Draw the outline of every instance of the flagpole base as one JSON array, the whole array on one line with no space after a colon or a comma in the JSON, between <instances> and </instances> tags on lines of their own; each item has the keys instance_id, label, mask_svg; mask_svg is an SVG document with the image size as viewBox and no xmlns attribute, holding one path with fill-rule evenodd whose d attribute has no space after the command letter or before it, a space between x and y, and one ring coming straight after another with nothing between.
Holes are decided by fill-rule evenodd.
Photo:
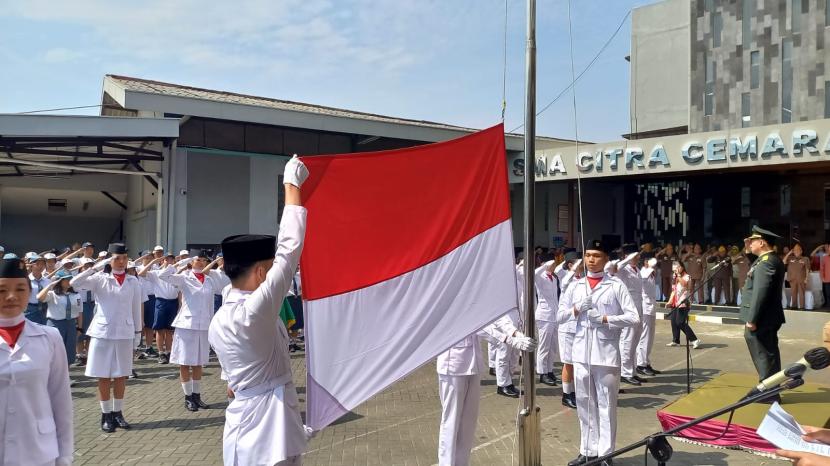
<instances>
[{"instance_id":1,"label":"flagpole base","mask_svg":"<svg viewBox=\"0 0 830 466\"><path fill-rule=\"evenodd\" d=\"M519 451L519 460L518 464L521 466L541 466L541 460L540 443L538 440L540 437L540 408L536 407L530 410L526 408L521 411L519 415L519 435L518 439Z\"/></svg>"}]
</instances>

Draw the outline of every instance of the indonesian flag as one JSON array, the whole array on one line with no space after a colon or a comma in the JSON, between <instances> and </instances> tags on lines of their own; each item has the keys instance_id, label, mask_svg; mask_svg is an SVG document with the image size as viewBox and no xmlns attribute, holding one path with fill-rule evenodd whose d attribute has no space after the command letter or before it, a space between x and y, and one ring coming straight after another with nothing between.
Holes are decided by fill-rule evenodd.
<instances>
[{"instance_id":1,"label":"indonesian flag","mask_svg":"<svg viewBox=\"0 0 830 466\"><path fill-rule=\"evenodd\" d=\"M503 126L499 125L452 141L390 151L310 157L302 158L311 173L301 192L308 211L304 249L301 260L307 353L307 426L319 430L484 326L517 307L517 299Z\"/></svg>"}]
</instances>

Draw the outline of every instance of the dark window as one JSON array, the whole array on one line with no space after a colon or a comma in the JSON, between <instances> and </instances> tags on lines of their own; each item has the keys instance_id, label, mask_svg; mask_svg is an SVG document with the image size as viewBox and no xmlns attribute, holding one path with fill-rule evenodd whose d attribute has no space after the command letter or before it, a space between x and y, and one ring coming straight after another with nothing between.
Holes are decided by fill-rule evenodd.
<instances>
[{"instance_id":1,"label":"dark window","mask_svg":"<svg viewBox=\"0 0 830 466\"><path fill-rule=\"evenodd\" d=\"M714 60L707 58L706 65L705 78L704 115L707 116L712 115L714 111L714 90L716 78L716 65Z\"/></svg>"},{"instance_id":2,"label":"dark window","mask_svg":"<svg viewBox=\"0 0 830 466\"><path fill-rule=\"evenodd\" d=\"M722 30L723 26L722 16L720 12L715 12L717 13L712 13L712 25L713 43L713 47L720 47L721 43Z\"/></svg>"},{"instance_id":3,"label":"dark window","mask_svg":"<svg viewBox=\"0 0 830 466\"><path fill-rule=\"evenodd\" d=\"M781 102L782 112L781 123L788 123L792 121L792 89L793 79L792 56L792 39L784 39L782 46L782 77Z\"/></svg>"},{"instance_id":4,"label":"dark window","mask_svg":"<svg viewBox=\"0 0 830 466\"><path fill-rule=\"evenodd\" d=\"M751 120L750 93L746 92L741 94L741 114L742 116L741 127L747 127L751 126Z\"/></svg>"},{"instance_id":5,"label":"dark window","mask_svg":"<svg viewBox=\"0 0 830 466\"><path fill-rule=\"evenodd\" d=\"M825 93L825 104L824 117L826 118L830 118L830 81L825 81L824 89Z\"/></svg>"},{"instance_id":6,"label":"dark window","mask_svg":"<svg viewBox=\"0 0 830 466\"><path fill-rule=\"evenodd\" d=\"M760 82L760 55L758 51L752 51L750 54L750 85L751 89L758 89Z\"/></svg>"},{"instance_id":7,"label":"dark window","mask_svg":"<svg viewBox=\"0 0 830 466\"><path fill-rule=\"evenodd\" d=\"M790 10L791 18L791 31L794 33L800 33L801 31L802 0L791 0L791 12Z\"/></svg>"}]
</instances>

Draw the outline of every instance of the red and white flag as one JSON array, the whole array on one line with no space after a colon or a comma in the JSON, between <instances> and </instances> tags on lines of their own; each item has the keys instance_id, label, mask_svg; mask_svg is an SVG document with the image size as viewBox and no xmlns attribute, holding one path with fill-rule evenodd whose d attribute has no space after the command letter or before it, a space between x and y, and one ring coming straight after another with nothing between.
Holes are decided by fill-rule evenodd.
<instances>
[{"instance_id":1,"label":"red and white flag","mask_svg":"<svg viewBox=\"0 0 830 466\"><path fill-rule=\"evenodd\" d=\"M307 229L301 262L307 353L307 425L318 431L458 342L517 306L513 243L503 126L498 126L451 141L391 151L311 157L302 158L311 173L302 190L303 201L308 210Z\"/></svg>"}]
</instances>

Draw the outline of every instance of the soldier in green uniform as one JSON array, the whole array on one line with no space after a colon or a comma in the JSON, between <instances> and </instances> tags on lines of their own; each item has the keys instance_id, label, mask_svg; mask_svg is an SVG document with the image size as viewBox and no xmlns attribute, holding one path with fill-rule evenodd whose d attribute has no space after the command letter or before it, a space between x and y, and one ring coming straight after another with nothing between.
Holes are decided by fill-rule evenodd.
<instances>
[{"instance_id":1,"label":"soldier in green uniform","mask_svg":"<svg viewBox=\"0 0 830 466\"><path fill-rule=\"evenodd\" d=\"M773 251L773 245L779 236L754 225L751 235L744 240L746 252L758 257L752 263L742 291L742 299L740 317L745 323L745 338L751 356L759 376L759 380L763 380L781 370L780 355L777 332L785 321L782 303L783 284L785 269L783 262Z\"/></svg>"}]
</instances>

